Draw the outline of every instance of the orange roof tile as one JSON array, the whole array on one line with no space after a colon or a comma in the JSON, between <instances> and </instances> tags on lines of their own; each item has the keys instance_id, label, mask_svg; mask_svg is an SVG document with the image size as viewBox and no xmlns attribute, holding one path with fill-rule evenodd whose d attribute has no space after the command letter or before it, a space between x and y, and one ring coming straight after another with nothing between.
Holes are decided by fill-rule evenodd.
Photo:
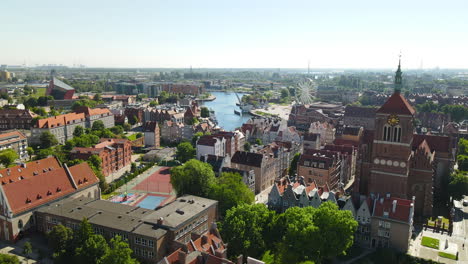
<instances>
[{"instance_id":1,"label":"orange roof tile","mask_svg":"<svg viewBox=\"0 0 468 264\"><path fill-rule=\"evenodd\" d=\"M65 114L53 117L43 119L39 119L37 125L38 128L50 128L55 127L62 126L68 123L69 122L76 120L84 120L86 116L82 113L68 113L70 114Z\"/></svg>"},{"instance_id":2,"label":"orange roof tile","mask_svg":"<svg viewBox=\"0 0 468 264\"><path fill-rule=\"evenodd\" d=\"M1 183L1 187L7 199L9 207L13 214L17 214L55 200L76 191L76 189L72 182L72 177L78 189L87 187L98 182L97 178L87 163L78 164L69 168L71 176L68 175L65 168L61 167L55 158L47 158L36 161L27 163L25 168L21 166L17 166L0 171L2 175L0 178Z\"/></svg>"}]
</instances>

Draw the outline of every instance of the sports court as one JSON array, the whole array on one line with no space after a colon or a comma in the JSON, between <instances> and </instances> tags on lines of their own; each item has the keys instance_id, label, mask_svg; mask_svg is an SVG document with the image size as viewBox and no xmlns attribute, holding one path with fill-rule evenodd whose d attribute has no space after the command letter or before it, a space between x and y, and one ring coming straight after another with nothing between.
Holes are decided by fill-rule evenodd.
<instances>
[{"instance_id":1,"label":"sports court","mask_svg":"<svg viewBox=\"0 0 468 264\"><path fill-rule=\"evenodd\" d=\"M175 197L170 195L162 195L148 194L143 197L135 202L133 205L135 206L139 206L139 207L153 210L170 202L174 200Z\"/></svg>"},{"instance_id":2,"label":"sports court","mask_svg":"<svg viewBox=\"0 0 468 264\"><path fill-rule=\"evenodd\" d=\"M132 190L136 191L149 193L168 194L172 194L173 191L172 186L170 183L170 167L161 167L160 169L144 179L133 187Z\"/></svg>"}]
</instances>

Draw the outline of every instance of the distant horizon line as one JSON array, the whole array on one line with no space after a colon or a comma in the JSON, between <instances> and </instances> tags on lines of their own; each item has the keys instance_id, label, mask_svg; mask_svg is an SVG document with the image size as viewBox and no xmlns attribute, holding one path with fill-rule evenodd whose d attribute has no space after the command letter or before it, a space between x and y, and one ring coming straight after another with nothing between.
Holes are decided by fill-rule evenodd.
<instances>
[{"instance_id":1,"label":"distant horizon line","mask_svg":"<svg viewBox=\"0 0 468 264\"><path fill-rule=\"evenodd\" d=\"M90 67L86 66L82 67L78 67L63 65L48 65L32 66L14 65L10 65L6 64L6 67L2 69L24 69L45 68L49 68L53 69L55 67L59 68L76 69L133 69L137 70L142 69L150 69L154 70L159 69L182 70L194 71L197 70L269 70L273 71L290 70L311 71L309 72L320 70L386 70L394 70L397 68L371 67L368 68L360 67L353 68L349 67L337 67L309 68L301 68L287 67L283 68L279 67L193 67L189 68L185 67L134 67L104 66L96 66ZM468 70L468 68L456 68L458 67L450 68L435 67L427 68L404 68L403 66L403 70L412 71L422 71L445 70Z\"/></svg>"}]
</instances>

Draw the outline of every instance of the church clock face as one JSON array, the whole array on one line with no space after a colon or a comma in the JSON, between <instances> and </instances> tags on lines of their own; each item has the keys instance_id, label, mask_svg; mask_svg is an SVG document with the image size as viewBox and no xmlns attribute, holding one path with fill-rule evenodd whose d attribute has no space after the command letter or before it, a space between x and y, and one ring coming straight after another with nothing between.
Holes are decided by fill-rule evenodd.
<instances>
[{"instance_id":1,"label":"church clock face","mask_svg":"<svg viewBox=\"0 0 468 264\"><path fill-rule=\"evenodd\" d=\"M392 126L396 126L395 125L399 124L400 120L398 116L393 114L391 115L387 118L387 123Z\"/></svg>"}]
</instances>

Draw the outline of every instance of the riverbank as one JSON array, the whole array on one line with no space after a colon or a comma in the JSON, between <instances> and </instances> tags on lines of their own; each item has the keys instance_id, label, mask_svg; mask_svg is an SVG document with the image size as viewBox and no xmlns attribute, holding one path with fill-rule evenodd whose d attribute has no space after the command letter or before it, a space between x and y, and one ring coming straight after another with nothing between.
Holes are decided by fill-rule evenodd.
<instances>
[{"instance_id":1,"label":"riverbank","mask_svg":"<svg viewBox=\"0 0 468 264\"><path fill-rule=\"evenodd\" d=\"M216 96L212 95L211 94L208 98L200 99L201 98L197 98L194 100L201 102L209 101L213 101L216 100Z\"/></svg>"},{"instance_id":2,"label":"riverbank","mask_svg":"<svg viewBox=\"0 0 468 264\"><path fill-rule=\"evenodd\" d=\"M272 105L264 109L254 109L250 111L251 116L264 117L279 117L284 120L288 120L289 119L289 115L291 111L292 107L292 105Z\"/></svg>"}]
</instances>

